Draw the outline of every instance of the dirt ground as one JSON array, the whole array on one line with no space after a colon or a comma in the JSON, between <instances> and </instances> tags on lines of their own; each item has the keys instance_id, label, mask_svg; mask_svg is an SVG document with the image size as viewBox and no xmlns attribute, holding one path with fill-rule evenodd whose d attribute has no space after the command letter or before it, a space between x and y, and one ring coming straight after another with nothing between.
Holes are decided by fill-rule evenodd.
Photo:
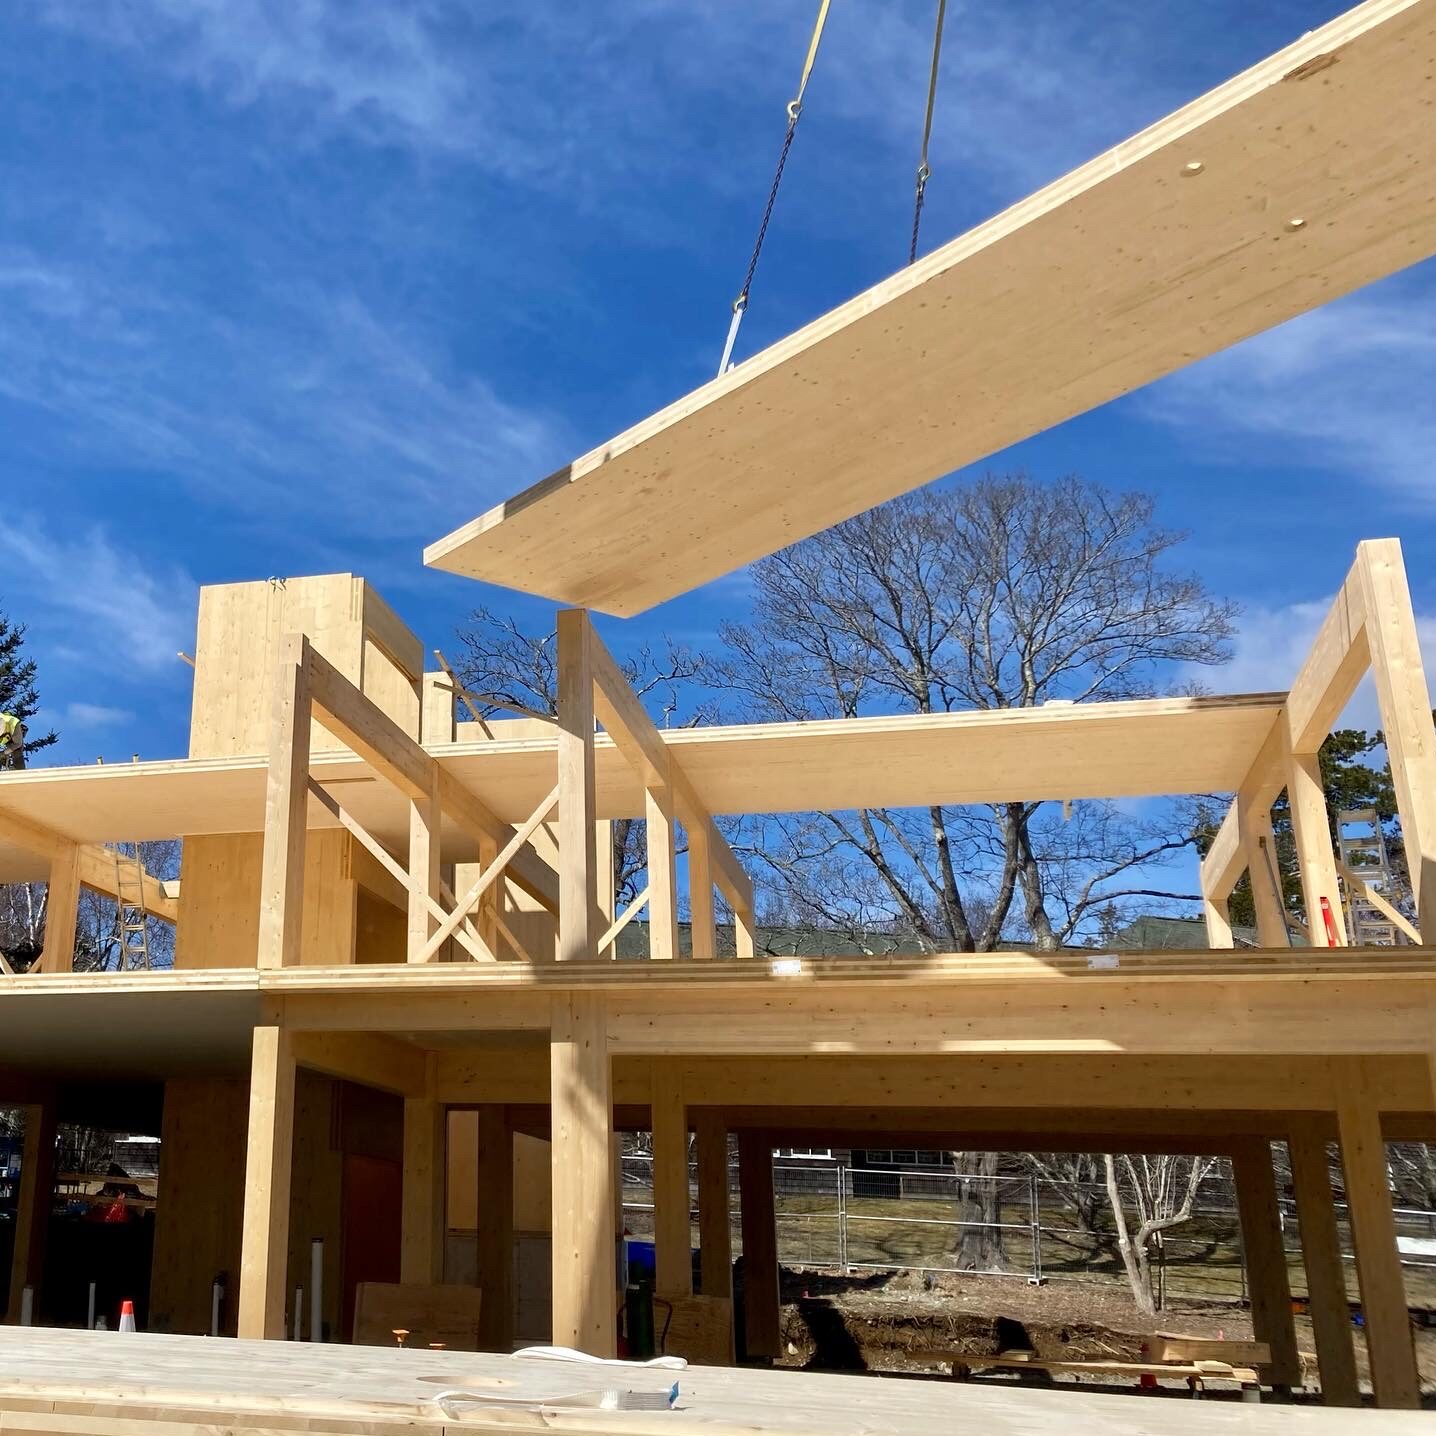
<instances>
[{"instance_id":1,"label":"dirt ground","mask_svg":"<svg viewBox=\"0 0 1436 1436\"><path fill-rule=\"evenodd\" d=\"M1179 1298L1155 1317L1144 1315L1121 1287L1080 1281L1054 1281L1038 1287L1018 1278L901 1272L845 1276L833 1269L784 1269L782 1275L784 1365L816 1369L943 1374L949 1367L920 1353L935 1350L980 1355L1011 1349L1032 1349L1040 1358L1064 1360L1139 1360L1144 1336L1158 1331L1215 1337L1250 1338L1250 1314L1239 1305ZM1436 1331L1418 1325L1414 1336L1427 1407L1436 1406ZM1305 1354L1315 1351L1310 1319L1296 1316L1298 1347ZM1358 1329L1355 1343L1360 1376L1367 1381L1365 1344ZM1318 1387L1314 1356L1306 1362L1311 1392ZM977 1378L991 1381L1028 1379L1020 1373Z\"/></svg>"}]
</instances>

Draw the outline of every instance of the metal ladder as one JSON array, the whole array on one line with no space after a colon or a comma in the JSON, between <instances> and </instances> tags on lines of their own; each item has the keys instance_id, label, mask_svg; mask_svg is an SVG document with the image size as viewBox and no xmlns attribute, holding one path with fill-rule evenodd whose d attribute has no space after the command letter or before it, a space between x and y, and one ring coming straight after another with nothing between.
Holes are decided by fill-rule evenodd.
<instances>
[{"instance_id":1,"label":"metal ladder","mask_svg":"<svg viewBox=\"0 0 1436 1436\"><path fill-rule=\"evenodd\" d=\"M118 959L119 970L150 970L151 962L148 941L148 913L145 903L144 870L139 843L133 843L128 853L119 845L114 850L116 879L115 884L116 908L114 934L119 946Z\"/></svg>"},{"instance_id":2,"label":"metal ladder","mask_svg":"<svg viewBox=\"0 0 1436 1436\"><path fill-rule=\"evenodd\" d=\"M1397 901L1396 887L1379 816L1374 808L1338 811L1337 836L1341 863L1376 889L1394 905ZM1393 946L1405 940L1394 924L1367 900L1357 884L1345 881L1347 911L1353 946Z\"/></svg>"}]
</instances>

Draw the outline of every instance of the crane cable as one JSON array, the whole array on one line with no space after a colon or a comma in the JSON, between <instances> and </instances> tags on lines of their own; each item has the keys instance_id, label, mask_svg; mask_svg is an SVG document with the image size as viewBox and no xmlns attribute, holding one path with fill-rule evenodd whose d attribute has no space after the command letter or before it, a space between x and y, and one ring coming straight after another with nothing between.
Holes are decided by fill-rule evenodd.
<instances>
[{"instance_id":1,"label":"crane cable","mask_svg":"<svg viewBox=\"0 0 1436 1436\"><path fill-rule=\"evenodd\" d=\"M732 306L732 316L718 372L720 376L731 367L731 358L740 325L748 304L752 285L801 113L804 95L814 66L832 0L820 0L817 17L807 50L796 95L786 106L787 125L774 176L742 287Z\"/></svg>"},{"instance_id":2,"label":"crane cable","mask_svg":"<svg viewBox=\"0 0 1436 1436\"><path fill-rule=\"evenodd\" d=\"M916 261L919 233L927 183L932 176L928 161L928 154L939 74L940 54L945 20L946 0L938 0L928 91L920 160L916 175L915 204L908 265Z\"/></svg>"}]
</instances>

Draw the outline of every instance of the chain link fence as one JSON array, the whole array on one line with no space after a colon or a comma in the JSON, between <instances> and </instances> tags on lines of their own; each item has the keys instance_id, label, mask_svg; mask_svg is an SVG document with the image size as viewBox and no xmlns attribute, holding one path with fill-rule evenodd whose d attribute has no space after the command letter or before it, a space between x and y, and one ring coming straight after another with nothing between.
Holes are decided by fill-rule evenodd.
<instances>
[{"instance_id":1,"label":"chain link fence","mask_svg":"<svg viewBox=\"0 0 1436 1436\"><path fill-rule=\"evenodd\" d=\"M1028 1172L988 1174L926 1166L908 1168L855 1166L843 1160L778 1156L773 1167L779 1261L788 1268L824 1268L848 1274L909 1271L940 1278L961 1273L1043 1282L1077 1280L1126 1284L1105 1182L1055 1179ZM1172 1298L1219 1303L1245 1302L1247 1290L1239 1221L1229 1165L1220 1161L1200 1184L1190 1220L1154 1239L1151 1250L1152 1281L1160 1304ZM1409 1300L1413 1307L1436 1306L1436 1212L1402 1208L1395 1213ZM630 1237L647 1242L653 1239L652 1158L643 1154L623 1157L624 1219ZM1288 1192L1280 1201L1292 1292L1300 1300L1306 1291L1295 1205ZM1358 1297L1345 1205L1338 1200L1337 1213L1352 1300ZM733 1252L741 1253L741 1218L736 1164L729 1168ZM690 1166L691 1241L697 1247L696 1169ZM973 1202L983 1202L984 1212L972 1215Z\"/></svg>"}]
</instances>

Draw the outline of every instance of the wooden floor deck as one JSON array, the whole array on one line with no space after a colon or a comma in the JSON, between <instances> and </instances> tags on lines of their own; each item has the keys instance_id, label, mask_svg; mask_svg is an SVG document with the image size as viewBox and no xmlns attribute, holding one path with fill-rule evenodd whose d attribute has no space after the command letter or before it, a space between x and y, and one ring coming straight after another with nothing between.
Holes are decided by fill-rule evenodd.
<instances>
[{"instance_id":1,"label":"wooden floor deck","mask_svg":"<svg viewBox=\"0 0 1436 1436\"><path fill-rule=\"evenodd\" d=\"M553 1430L600 1436L644 1436L658 1431L723 1436L762 1431L849 1436L912 1436L916 1433L982 1432L984 1436L1033 1436L1038 1432L1080 1436L1183 1436L1230 1432L1250 1436L1427 1431L1430 1418L1419 1413L1376 1413L1043 1390L890 1378L691 1367L676 1374L681 1392L676 1410L603 1412L543 1407L543 1401L615 1381L591 1368L482 1355L3 1327L0 1331L0 1432L5 1436L262 1436L271 1432L326 1432L336 1436L394 1436L398 1433ZM447 1415L434 1397L455 1388L495 1398ZM635 1389L658 1391L675 1378L674 1373L622 1373Z\"/></svg>"}]
</instances>

